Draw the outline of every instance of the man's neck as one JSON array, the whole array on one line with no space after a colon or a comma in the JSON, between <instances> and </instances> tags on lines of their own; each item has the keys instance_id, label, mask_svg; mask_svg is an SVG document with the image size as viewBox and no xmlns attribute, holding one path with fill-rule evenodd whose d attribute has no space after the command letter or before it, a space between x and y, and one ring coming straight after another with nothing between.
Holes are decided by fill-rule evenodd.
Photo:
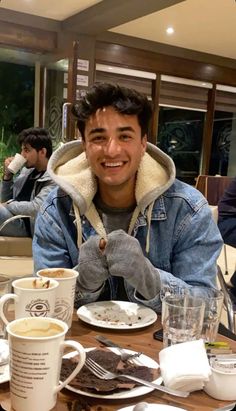
<instances>
[{"instance_id":1,"label":"man's neck","mask_svg":"<svg viewBox=\"0 0 236 411\"><path fill-rule=\"evenodd\" d=\"M48 159L44 159L46 160L39 163L41 164L37 164L35 167L35 169L39 172L41 172L46 171L48 162Z\"/></svg>"},{"instance_id":2,"label":"man's neck","mask_svg":"<svg viewBox=\"0 0 236 411\"><path fill-rule=\"evenodd\" d=\"M115 187L109 187L109 191L104 187L99 187L99 193L101 200L102 198L103 203L110 207L119 208L124 208L135 205L136 203L135 194L134 190L132 190L128 187L127 187L120 189L119 187L113 186Z\"/></svg>"}]
</instances>

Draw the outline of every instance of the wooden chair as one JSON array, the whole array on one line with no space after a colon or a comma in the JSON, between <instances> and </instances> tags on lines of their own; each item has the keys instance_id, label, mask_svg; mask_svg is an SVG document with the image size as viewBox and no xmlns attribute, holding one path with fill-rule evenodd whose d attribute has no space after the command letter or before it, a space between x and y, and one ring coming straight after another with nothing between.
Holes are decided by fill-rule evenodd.
<instances>
[{"instance_id":1,"label":"wooden chair","mask_svg":"<svg viewBox=\"0 0 236 411\"><path fill-rule=\"evenodd\" d=\"M200 176L197 177L195 188L196 188L205 196L207 200L210 205L217 205L225 190L233 179L233 177L223 176L198 175Z\"/></svg>"}]
</instances>

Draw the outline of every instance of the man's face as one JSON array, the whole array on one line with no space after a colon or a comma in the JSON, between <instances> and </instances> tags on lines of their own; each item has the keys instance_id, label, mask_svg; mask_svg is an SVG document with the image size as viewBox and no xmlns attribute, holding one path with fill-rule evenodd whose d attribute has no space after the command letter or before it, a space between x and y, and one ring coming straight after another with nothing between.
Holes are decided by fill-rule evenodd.
<instances>
[{"instance_id":1,"label":"man's face","mask_svg":"<svg viewBox=\"0 0 236 411\"><path fill-rule=\"evenodd\" d=\"M40 168L41 162L42 153L41 152L42 150L37 151L37 150L30 146L32 145L28 144L22 144L21 150L21 154L27 161L25 165L27 168L31 168L35 167L36 169L39 168Z\"/></svg>"},{"instance_id":2,"label":"man's face","mask_svg":"<svg viewBox=\"0 0 236 411\"><path fill-rule=\"evenodd\" d=\"M141 129L136 115L128 115L117 112L111 107L106 107L97 111L94 115L90 117L86 124L85 131L85 136L84 147L88 161L94 173L97 177L99 181L99 186L108 189L114 186L126 187L129 186L132 190L134 189L136 174L141 159L146 149L147 140L146 135L141 139Z\"/></svg>"}]
</instances>

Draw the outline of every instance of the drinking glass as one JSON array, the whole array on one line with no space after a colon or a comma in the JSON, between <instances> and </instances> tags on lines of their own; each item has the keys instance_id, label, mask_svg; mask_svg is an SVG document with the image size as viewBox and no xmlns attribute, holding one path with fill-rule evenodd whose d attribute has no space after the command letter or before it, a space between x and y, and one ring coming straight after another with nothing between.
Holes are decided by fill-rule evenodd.
<instances>
[{"instance_id":1,"label":"drinking glass","mask_svg":"<svg viewBox=\"0 0 236 411\"><path fill-rule=\"evenodd\" d=\"M200 339L202 330L205 306L204 300L198 297L194 297L187 295L169 295L164 298L162 302L162 313L163 335L163 343L164 347L179 343Z\"/></svg>"}]
</instances>

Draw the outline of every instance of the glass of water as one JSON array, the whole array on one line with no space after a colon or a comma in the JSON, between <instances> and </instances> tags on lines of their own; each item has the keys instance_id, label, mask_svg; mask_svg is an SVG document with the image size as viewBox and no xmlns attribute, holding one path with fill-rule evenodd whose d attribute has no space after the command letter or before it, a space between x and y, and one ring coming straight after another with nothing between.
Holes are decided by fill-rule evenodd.
<instances>
[{"instance_id":1,"label":"glass of water","mask_svg":"<svg viewBox=\"0 0 236 411\"><path fill-rule=\"evenodd\" d=\"M203 299L199 297L195 297L187 295L169 295L164 298L162 302L162 314L163 336L163 343L164 347L188 341L196 340L201 338L203 322L205 307L205 303Z\"/></svg>"},{"instance_id":2,"label":"glass of water","mask_svg":"<svg viewBox=\"0 0 236 411\"><path fill-rule=\"evenodd\" d=\"M214 290L213 289L212 294L209 298L205 300L205 310L202 331L202 338L207 342L214 342L216 338L220 321L223 304L224 297L222 292L219 290Z\"/></svg>"}]
</instances>

